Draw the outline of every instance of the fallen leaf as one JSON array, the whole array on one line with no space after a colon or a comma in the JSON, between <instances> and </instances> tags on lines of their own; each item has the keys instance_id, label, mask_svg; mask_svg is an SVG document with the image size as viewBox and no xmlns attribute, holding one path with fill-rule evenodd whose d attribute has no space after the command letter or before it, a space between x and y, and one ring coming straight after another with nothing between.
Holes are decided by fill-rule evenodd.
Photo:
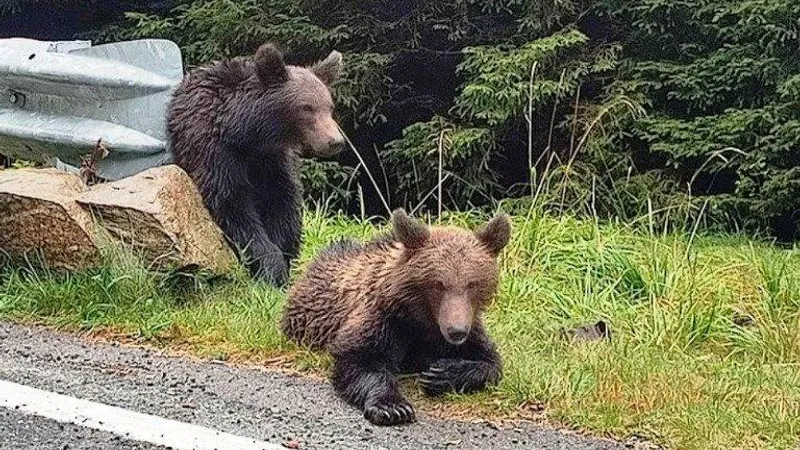
<instances>
[{"instance_id":1,"label":"fallen leaf","mask_svg":"<svg viewBox=\"0 0 800 450\"><path fill-rule=\"evenodd\" d=\"M292 449L300 449L301 445L299 441L295 440L290 440L282 444L284 447Z\"/></svg>"}]
</instances>

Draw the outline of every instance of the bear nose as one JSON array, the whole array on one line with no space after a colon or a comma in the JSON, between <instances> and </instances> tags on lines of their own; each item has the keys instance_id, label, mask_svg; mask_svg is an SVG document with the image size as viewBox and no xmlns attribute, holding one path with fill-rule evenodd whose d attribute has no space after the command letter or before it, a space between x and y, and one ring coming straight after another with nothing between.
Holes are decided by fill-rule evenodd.
<instances>
[{"instance_id":1,"label":"bear nose","mask_svg":"<svg viewBox=\"0 0 800 450\"><path fill-rule=\"evenodd\" d=\"M465 327L451 327L453 326L447 328L447 336L448 340L451 344L458 345L462 344L467 339L469 332L469 328Z\"/></svg>"}]
</instances>

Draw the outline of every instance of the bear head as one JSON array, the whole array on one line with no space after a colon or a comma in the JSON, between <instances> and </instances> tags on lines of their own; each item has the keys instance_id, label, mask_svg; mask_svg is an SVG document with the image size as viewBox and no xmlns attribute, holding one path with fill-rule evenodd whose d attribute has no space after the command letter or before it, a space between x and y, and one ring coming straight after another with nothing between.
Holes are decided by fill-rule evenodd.
<instances>
[{"instance_id":1,"label":"bear head","mask_svg":"<svg viewBox=\"0 0 800 450\"><path fill-rule=\"evenodd\" d=\"M344 147L345 139L333 116L334 104L328 87L338 78L342 68L342 55L334 50L324 59L308 67L302 67L285 64L282 53L275 45L267 43L259 47L253 59L255 74L265 94L256 99L256 103L261 103L264 107L276 110L277 114L273 117L280 122L283 138L293 140L289 145L299 150L302 157L330 157L339 153Z\"/></svg>"},{"instance_id":2,"label":"bear head","mask_svg":"<svg viewBox=\"0 0 800 450\"><path fill-rule=\"evenodd\" d=\"M463 344L484 310L496 293L499 275L496 258L509 241L511 229L510 221L507 215L501 214L491 219L474 232L454 227L429 227L407 216L404 210L399 209L392 214L393 237L403 246L403 255L396 273L403 287L403 291L411 293L408 297L421 305L411 305L410 310L417 320L436 325L446 341L453 345Z\"/></svg>"}]
</instances>

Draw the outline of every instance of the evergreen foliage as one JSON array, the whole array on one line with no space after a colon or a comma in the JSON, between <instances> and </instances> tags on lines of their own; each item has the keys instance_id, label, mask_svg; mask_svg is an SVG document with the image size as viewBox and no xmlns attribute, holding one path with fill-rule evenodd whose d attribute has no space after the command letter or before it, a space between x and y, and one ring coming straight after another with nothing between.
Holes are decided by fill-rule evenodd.
<instances>
[{"instance_id":1,"label":"evergreen foliage","mask_svg":"<svg viewBox=\"0 0 800 450\"><path fill-rule=\"evenodd\" d=\"M336 48L345 53L347 72L335 91L340 121L362 156L343 155L339 163L309 162L304 167L309 199L324 199L338 208L383 213L377 189L392 207L464 209L489 205L502 198L531 196L544 181L552 188L552 208L627 217L683 208L687 215L704 215L706 225L771 233L788 240L799 236L800 217L800 0L604 0L593 2L570 0L329 1L251 0L183 0L169 14L130 13L126 22L104 29L100 38L112 40L149 37L171 38L182 47L188 68L218 58L248 55L263 41L277 41L295 63L307 63ZM365 175L362 160L371 172L373 183Z\"/></svg>"}]
</instances>

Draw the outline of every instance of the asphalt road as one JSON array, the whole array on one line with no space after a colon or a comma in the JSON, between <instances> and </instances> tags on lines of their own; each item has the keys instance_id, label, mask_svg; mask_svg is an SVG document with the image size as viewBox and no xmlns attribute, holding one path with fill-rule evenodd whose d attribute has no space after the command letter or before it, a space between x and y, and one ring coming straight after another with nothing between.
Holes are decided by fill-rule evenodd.
<instances>
[{"instance_id":1,"label":"asphalt road","mask_svg":"<svg viewBox=\"0 0 800 450\"><path fill-rule=\"evenodd\" d=\"M112 433L105 432L70 424L66 424L32 415L20 413L12 410L0 409L0 448L7 450L57 449L61 450L74 449L97 450L164 450L165 447L127 440Z\"/></svg>"},{"instance_id":2,"label":"asphalt road","mask_svg":"<svg viewBox=\"0 0 800 450\"><path fill-rule=\"evenodd\" d=\"M299 443L302 449L560 449L578 450L623 449L624 445L543 428L532 424L518 424L513 428L497 429L483 423L438 420L418 411L418 423L391 428L373 426L335 396L329 384L272 371L237 367L164 355L158 351L85 341L77 337L37 328L28 328L0 321L0 380L129 410L206 427L222 432L275 444ZM165 449L147 442L128 439L123 435L41 417L31 413L0 407L0 449L60 449Z\"/></svg>"}]
</instances>

